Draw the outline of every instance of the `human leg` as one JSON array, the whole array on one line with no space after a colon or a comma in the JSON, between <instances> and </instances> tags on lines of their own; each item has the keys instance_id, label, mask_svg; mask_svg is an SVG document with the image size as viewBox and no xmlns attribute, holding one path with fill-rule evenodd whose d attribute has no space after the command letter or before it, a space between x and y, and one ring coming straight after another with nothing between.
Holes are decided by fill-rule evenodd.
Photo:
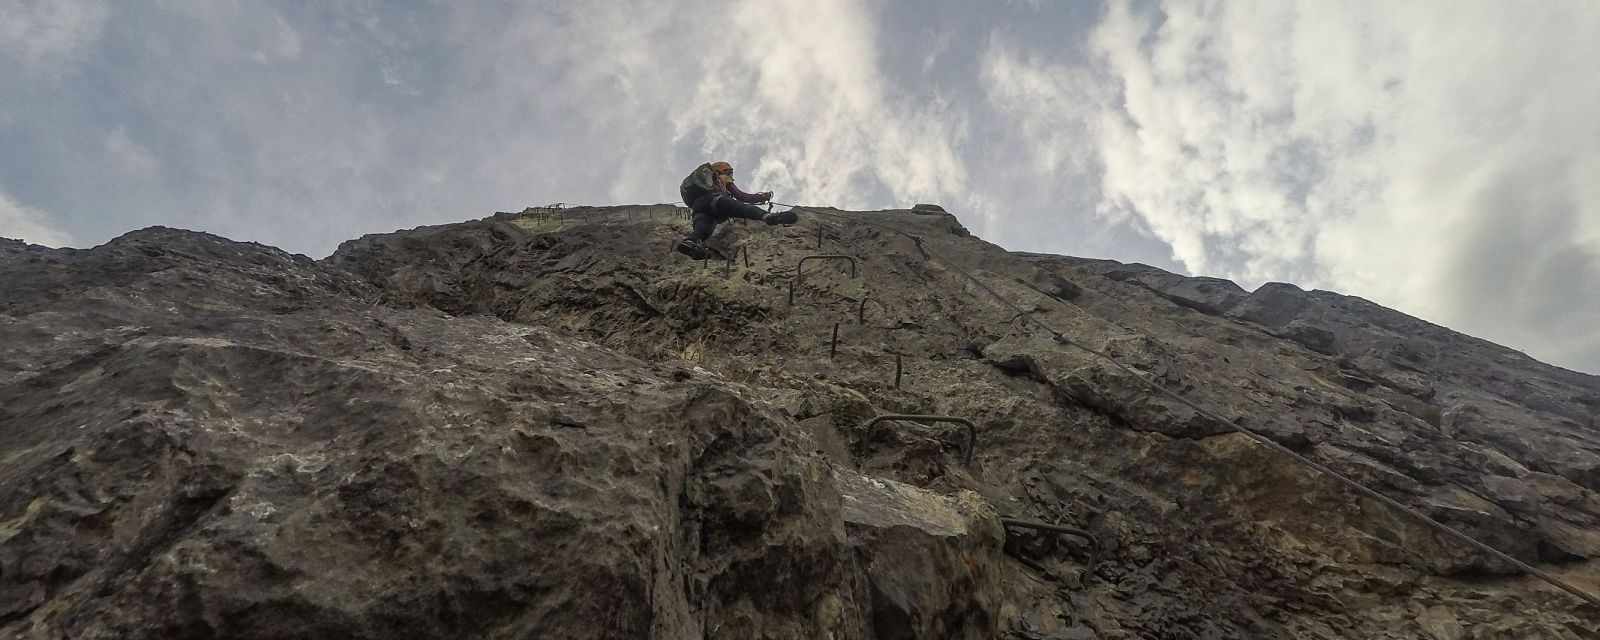
<instances>
[{"instance_id":1,"label":"human leg","mask_svg":"<svg viewBox=\"0 0 1600 640\"><path fill-rule=\"evenodd\" d=\"M692 212L690 233L675 246L676 250L695 259L704 259L711 253L704 244L712 235L716 227L723 219L714 212L714 198L707 196L695 200L690 206Z\"/></svg>"},{"instance_id":2,"label":"human leg","mask_svg":"<svg viewBox=\"0 0 1600 640\"><path fill-rule=\"evenodd\" d=\"M730 196L724 195L716 198L713 204L715 212L723 218L740 218L756 220L762 219L768 213L761 208L740 201Z\"/></svg>"},{"instance_id":3,"label":"human leg","mask_svg":"<svg viewBox=\"0 0 1600 640\"><path fill-rule=\"evenodd\" d=\"M754 205L748 204L731 197L724 196L717 198L714 204L717 214L725 218L734 217L755 220L761 220L770 225L781 224L794 224L799 217L792 211L768 212Z\"/></svg>"},{"instance_id":4,"label":"human leg","mask_svg":"<svg viewBox=\"0 0 1600 640\"><path fill-rule=\"evenodd\" d=\"M704 242L709 239L714 232L717 225L721 220L716 216L708 211L696 210L692 216L692 228L689 237L699 242Z\"/></svg>"}]
</instances>

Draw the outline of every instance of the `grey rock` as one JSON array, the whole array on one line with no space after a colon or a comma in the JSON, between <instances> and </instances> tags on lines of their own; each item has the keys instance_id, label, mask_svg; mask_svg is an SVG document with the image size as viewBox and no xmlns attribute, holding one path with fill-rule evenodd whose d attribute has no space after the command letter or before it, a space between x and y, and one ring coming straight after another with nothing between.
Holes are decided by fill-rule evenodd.
<instances>
[{"instance_id":1,"label":"grey rock","mask_svg":"<svg viewBox=\"0 0 1600 640\"><path fill-rule=\"evenodd\" d=\"M1273 282L1264 284L1249 295L1242 303L1230 311L1230 315L1271 329L1283 328L1299 318L1311 308L1312 301L1305 291L1291 284Z\"/></svg>"},{"instance_id":2,"label":"grey rock","mask_svg":"<svg viewBox=\"0 0 1600 640\"><path fill-rule=\"evenodd\" d=\"M203 234L152 227L89 250L56 250L0 240L0 636L29 638L642 637L894 638L899 637L1595 637L1596 612L1235 432L1245 427L1580 586L1600 581L1600 451L1593 447L1600 381L1351 297L1272 284L1247 293L1228 282L1106 261L1007 252L969 236L949 212L803 210L798 226L725 224L711 243L740 259L724 267L677 259L669 250L685 224L676 207L563 207L352 239L323 261ZM902 423L860 428L884 412L965 416L980 425L975 464L965 465L960 431ZM816 224L827 222L829 251L857 256L862 273L810 265L793 306L786 299L799 257L815 252ZM1044 536L1008 545L999 514L1089 530L1101 546ZM1026 312L1000 305L953 270L968 270ZM1148 385L1205 408L1216 421Z\"/></svg>"}]
</instances>

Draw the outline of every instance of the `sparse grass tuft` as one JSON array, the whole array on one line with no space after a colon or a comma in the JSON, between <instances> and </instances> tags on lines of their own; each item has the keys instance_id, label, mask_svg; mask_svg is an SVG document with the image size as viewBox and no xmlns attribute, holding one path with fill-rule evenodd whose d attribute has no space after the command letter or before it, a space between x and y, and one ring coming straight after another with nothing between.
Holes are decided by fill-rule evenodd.
<instances>
[{"instance_id":1,"label":"sparse grass tuft","mask_svg":"<svg viewBox=\"0 0 1600 640\"><path fill-rule=\"evenodd\" d=\"M553 233L562 229L566 221L559 216L535 216L529 215L514 219L509 223L532 233L538 234Z\"/></svg>"}]
</instances>

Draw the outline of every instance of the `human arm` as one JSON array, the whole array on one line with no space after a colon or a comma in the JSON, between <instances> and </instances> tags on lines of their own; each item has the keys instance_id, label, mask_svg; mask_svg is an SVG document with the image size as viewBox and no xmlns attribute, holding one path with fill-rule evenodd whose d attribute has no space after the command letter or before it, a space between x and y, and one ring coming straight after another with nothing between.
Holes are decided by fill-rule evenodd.
<instances>
[{"instance_id":1,"label":"human arm","mask_svg":"<svg viewBox=\"0 0 1600 640\"><path fill-rule=\"evenodd\" d=\"M741 202L752 204L758 204L766 202L772 198L772 192L746 193L739 189L733 181L729 180L726 184L729 193Z\"/></svg>"}]
</instances>

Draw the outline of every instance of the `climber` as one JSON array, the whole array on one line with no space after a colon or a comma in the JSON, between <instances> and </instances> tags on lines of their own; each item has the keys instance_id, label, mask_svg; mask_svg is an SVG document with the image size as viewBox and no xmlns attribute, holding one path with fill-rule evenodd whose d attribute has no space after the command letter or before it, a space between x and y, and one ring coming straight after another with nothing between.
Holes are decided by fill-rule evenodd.
<instances>
[{"instance_id":1,"label":"climber","mask_svg":"<svg viewBox=\"0 0 1600 640\"><path fill-rule=\"evenodd\" d=\"M717 161L700 165L680 183L680 196L693 212L691 233L676 245L676 250L695 259L706 259L712 252L704 243L709 239L718 224L730 218L760 219L770 225L796 223L798 216L792 211L768 213L753 205L771 201L772 192L745 193L734 184L733 169L729 162Z\"/></svg>"}]
</instances>

